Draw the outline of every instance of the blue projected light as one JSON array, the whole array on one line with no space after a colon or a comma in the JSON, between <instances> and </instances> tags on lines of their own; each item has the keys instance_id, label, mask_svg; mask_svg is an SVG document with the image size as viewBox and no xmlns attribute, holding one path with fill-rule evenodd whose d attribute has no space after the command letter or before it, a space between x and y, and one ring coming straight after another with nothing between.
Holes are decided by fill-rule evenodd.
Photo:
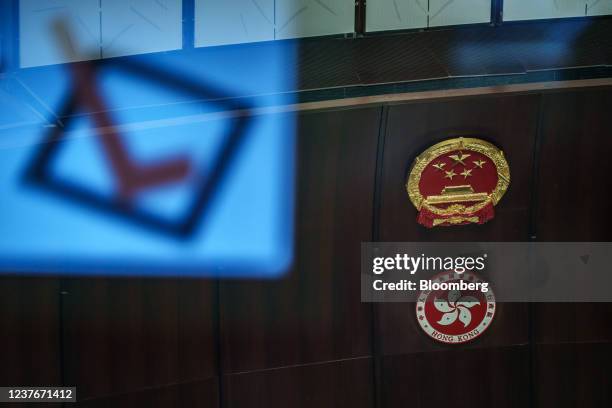
<instances>
[{"instance_id":1,"label":"blue projected light","mask_svg":"<svg viewBox=\"0 0 612 408\"><path fill-rule=\"evenodd\" d=\"M293 229L295 128L293 114L253 114L259 106L254 100L270 103L288 103L286 97L239 98L235 95L257 95L259 86L285 88L289 84L283 69L294 56L285 49L272 46L253 50L241 49L207 52L196 50L122 58L108 61L22 70L16 74L17 82L53 107L62 122L58 125L34 126L0 125L0 196L0 267L3 271L33 273L190 276L275 277L285 272L293 259ZM254 58L263 62L256 68L243 65Z\"/></svg>"}]
</instances>

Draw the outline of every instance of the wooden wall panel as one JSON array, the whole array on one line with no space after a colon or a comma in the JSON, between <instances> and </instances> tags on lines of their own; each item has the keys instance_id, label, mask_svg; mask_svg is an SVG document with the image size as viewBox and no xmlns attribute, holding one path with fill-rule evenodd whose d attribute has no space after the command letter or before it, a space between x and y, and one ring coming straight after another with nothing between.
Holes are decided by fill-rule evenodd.
<instances>
[{"instance_id":1,"label":"wooden wall panel","mask_svg":"<svg viewBox=\"0 0 612 408\"><path fill-rule=\"evenodd\" d=\"M384 164L381 185L380 226L380 241L463 241L484 240L519 241L528 239L530 194L533 150L535 141L539 100L537 95L469 98L447 101L398 105L389 107L388 119L384 149ZM446 139L461 136L475 136L494 143L504 151L510 167L512 182L506 194L495 209L497 215L493 221L483 225L471 225L454 228L442 228L426 229L416 223L417 212L410 202L405 189L406 176L415 157L431 145Z\"/></svg>"},{"instance_id":2,"label":"wooden wall panel","mask_svg":"<svg viewBox=\"0 0 612 408\"><path fill-rule=\"evenodd\" d=\"M381 364L383 375L380 388L380 407L394 407L426 408L441 406L450 406L458 408L488 407L503 408L529 407L529 377L524 363L528 360L528 348L521 346L500 348L488 348L476 350L457 349L424 353L414 353L383 357Z\"/></svg>"},{"instance_id":3,"label":"wooden wall panel","mask_svg":"<svg viewBox=\"0 0 612 408\"><path fill-rule=\"evenodd\" d=\"M230 408L258 407L267 408L302 408L373 407L374 393L372 378L372 357L367 357L305 365L228 375L226 382L225 392L226 398L224 406Z\"/></svg>"},{"instance_id":4,"label":"wooden wall panel","mask_svg":"<svg viewBox=\"0 0 612 408\"><path fill-rule=\"evenodd\" d=\"M283 393L272 386L285 377L306 381L311 387L310 394L326 393L334 401L347 401L348 395L330 395L328 385L311 375L327 375L369 378L369 364L353 366L340 361L371 355L371 320L370 305L361 303L359 286L360 243L371 239L373 194L380 107L305 114L298 119L298 165L297 178L296 255L293 268L286 277L275 281L226 281L221 284L221 344L224 374L241 374L228 380L232 386L224 387L229 401L239 401L236 406L264 407L272 401L284 407L282 399L275 400L272 393ZM303 365L327 361L334 361L314 371ZM249 396L255 383L259 397L244 399L241 389ZM264 371L260 374L252 372L287 366L273 375ZM368 401L361 399L351 406L368 406Z\"/></svg>"},{"instance_id":5,"label":"wooden wall panel","mask_svg":"<svg viewBox=\"0 0 612 408\"><path fill-rule=\"evenodd\" d=\"M561 344L536 345L533 381L534 401L532 406L546 408L595 408L611 406L612 396L609 369L612 364L612 346L608 343L567 343Z\"/></svg>"},{"instance_id":6,"label":"wooden wall panel","mask_svg":"<svg viewBox=\"0 0 612 408\"><path fill-rule=\"evenodd\" d=\"M537 181L538 205L536 227L538 241L612 241L612 220L602 214L609 213L612 192L609 188L610 163L608 158L612 156L612 87L591 91L577 91L544 95L542 119L542 140L540 154L540 163ZM612 342L612 304L540 304L535 308L534 321L536 343L546 343L604 341Z\"/></svg>"},{"instance_id":7,"label":"wooden wall panel","mask_svg":"<svg viewBox=\"0 0 612 408\"><path fill-rule=\"evenodd\" d=\"M390 107L384 149L379 216L379 241L526 241L529 236L529 208L531 197L530 189L533 151L537 129L539 98L536 94L524 96L478 98L453 101L399 105ZM487 224L442 228L426 229L416 223L417 212L409 200L405 188L406 176L415 157L426 148L442 140L459 136L475 136L491 141L504 151L510 166L512 182L506 194L495 209L496 217ZM415 320L413 304L377 304L380 344L382 354L416 352L447 348L424 337ZM509 304L499 304L499 310L492 327L486 335L465 347L502 346L527 343L527 309L525 305Z\"/></svg>"},{"instance_id":8,"label":"wooden wall panel","mask_svg":"<svg viewBox=\"0 0 612 408\"><path fill-rule=\"evenodd\" d=\"M216 359L214 343L214 295L212 282L199 280L128 279L106 279L85 278L66 280L63 312L65 353L64 358L65 382L78 387L78 400L87 402L87 406L108 406L108 398L124 403L135 400L152 401L148 406L165 406L163 398L180 398L181 385L196 382L204 384L207 389L206 395L198 398L205 402L200 406L215 407L218 399L215 376ZM154 394L165 397L153 398Z\"/></svg>"},{"instance_id":9,"label":"wooden wall panel","mask_svg":"<svg viewBox=\"0 0 612 408\"><path fill-rule=\"evenodd\" d=\"M2 352L0 375L0 385L5 386L50 385L61 385L60 316L60 300L59 279L49 278L1 277L0 284L2 291L0 298L0 324L2 328L0 336L0 348Z\"/></svg>"},{"instance_id":10,"label":"wooden wall panel","mask_svg":"<svg viewBox=\"0 0 612 408\"><path fill-rule=\"evenodd\" d=\"M380 182L379 241L528 241L530 225L531 179L539 103L539 95L524 95L504 97L486 97L438 102L406 104L389 107L384 148L382 176ZM377 323L375 329L381 361L382 407L395 407L403 399L403 395L413 393L421 396L417 406L425 406L463 398L466 407L487 407L496 400L485 393L468 403L467 394L461 387L435 381L404 381L408 370L440 372L440 376L447 376L454 372L468 382L478 377L479 389L508 396L505 406L520 406L529 399L526 389L529 370L528 341L529 318L527 305L514 303L498 303L498 309L491 328L480 338L468 344L450 346L435 342L425 335L416 322L414 303L380 303L375 306ZM409 200L405 188L406 176L415 157L428 147L442 140L461 136L475 136L492 142L503 150L510 165L512 181L509 190L496 208L496 217L487 224L428 229L416 224L417 212ZM485 374L479 377L479 369L492 369L496 365L495 377ZM404 387L390 387L383 385L404 382ZM483 351L466 351L479 348ZM522 392L515 394L517 388Z\"/></svg>"},{"instance_id":11,"label":"wooden wall panel","mask_svg":"<svg viewBox=\"0 0 612 408\"><path fill-rule=\"evenodd\" d=\"M168 408L216 407L219 403L218 398L218 378L208 378L210 379L189 381L130 391L123 393L115 394L99 397L80 399L74 406L81 408L128 408L143 407Z\"/></svg>"},{"instance_id":12,"label":"wooden wall panel","mask_svg":"<svg viewBox=\"0 0 612 408\"><path fill-rule=\"evenodd\" d=\"M612 89L608 87L593 91L576 91L544 95L542 118L542 144L540 154L540 163L537 181L538 204L537 213L537 239L543 241L612 241L612 219L603 215L609 213L612 196L610 169L610 159L612 152Z\"/></svg>"},{"instance_id":13,"label":"wooden wall panel","mask_svg":"<svg viewBox=\"0 0 612 408\"><path fill-rule=\"evenodd\" d=\"M202 280L1 278L0 321L8 334L0 336L0 346L8 352L0 376L1 384L77 385L79 406L224 407L426 407L451 404L455 407L612 407L607 369L612 363L612 304L498 304L498 313L489 331L473 343L450 347L428 339L415 322L414 303L361 304L359 285L360 241L526 241L533 232L540 241L611 241L612 221L600 215L609 211L612 192L607 188L612 150L612 88L509 96L491 96L308 113L299 116L295 266L285 278L272 281L224 281L219 284ZM483 226L426 229L416 224L416 212L405 193L405 178L414 157L433 143L455 136L477 136L491 141L503 148L511 167L512 185L496 209L496 218Z\"/></svg>"},{"instance_id":14,"label":"wooden wall panel","mask_svg":"<svg viewBox=\"0 0 612 408\"><path fill-rule=\"evenodd\" d=\"M612 193L608 187L612 149L612 88L604 88L593 91L577 91L544 95L539 172L537 176L537 239L541 241L612 241L612 220L602 214L609 213ZM609 391L610 383L605 372L611 363L612 333L612 303L534 304L533 319L535 351L534 382L541 385L535 388L534 400L537 407L595 407L612 405L612 395Z\"/></svg>"},{"instance_id":15,"label":"wooden wall panel","mask_svg":"<svg viewBox=\"0 0 612 408\"><path fill-rule=\"evenodd\" d=\"M539 303L534 305L533 320L535 342L541 344L570 343L606 342L612 343L612 303Z\"/></svg>"}]
</instances>

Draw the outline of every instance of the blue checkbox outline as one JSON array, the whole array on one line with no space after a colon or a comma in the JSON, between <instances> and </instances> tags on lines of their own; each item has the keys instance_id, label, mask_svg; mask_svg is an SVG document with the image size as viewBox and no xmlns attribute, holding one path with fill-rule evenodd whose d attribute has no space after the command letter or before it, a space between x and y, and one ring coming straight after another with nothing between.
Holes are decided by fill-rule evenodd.
<instances>
[{"instance_id":1,"label":"blue checkbox outline","mask_svg":"<svg viewBox=\"0 0 612 408\"><path fill-rule=\"evenodd\" d=\"M225 141L212 168L211 174L193 188L197 191L184 216L176 222L147 212L140 211L119 199L113 200L69 182L55 180L50 176L53 159L58 153L65 140L65 133L79 108L75 89L69 91L59 115L63 122L63 126L52 127L27 165L23 178L25 185L43 190L77 204L81 204L155 232L178 239L189 239L203 222L208 208L230 168L246 138L253 119L250 113L253 108L250 104L206 82L194 82L167 71L131 60L122 59L85 62L94 65L96 75L101 75L106 67L111 67L138 75L141 79L149 79L169 86L208 105L215 105L219 107L218 111L240 111L231 121L224 139Z\"/></svg>"}]
</instances>

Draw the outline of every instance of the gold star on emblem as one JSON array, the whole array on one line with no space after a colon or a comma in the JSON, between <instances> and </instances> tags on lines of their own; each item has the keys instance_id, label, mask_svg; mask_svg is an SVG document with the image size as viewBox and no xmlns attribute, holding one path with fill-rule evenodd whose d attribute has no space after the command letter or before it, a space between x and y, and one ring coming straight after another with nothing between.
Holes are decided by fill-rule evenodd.
<instances>
[{"instance_id":1,"label":"gold star on emblem","mask_svg":"<svg viewBox=\"0 0 612 408\"><path fill-rule=\"evenodd\" d=\"M472 173L472 169L464 169L464 171L459 174L464 176L464 179L467 179L467 177L472 176L471 171Z\"/></svg>"},{"instance_id":2,"label":"gold star on emblem","mask_svg":"<svg viewBox=\"0 0 612 408\"><path fill-rule=\"evenodd\" d=\"M454 170L451 169L450 171L445 171L446 175L445 174L445 178L449 178L451 181L453 177L457 175L454 171Z\"/></svg>"},{"instance_id":3,"label":"gold star on emblem","mask_svg":"<svg viewBox=\"0 0 612 408\"><path fill-rule=\"evenodd\" d=\"M474 165L478 167L479 168L483 168L483 166L485 163L485 161L481 160L477 160L479 161L473 161Z\"/></svg>"},{"instance_id":4,"label":"gold star on emblem","mask_svg":"<svg viewBox=\"0 0 612 408\"><path fill-rule=\"evenodd\" d=\"M439 163L433 164L433 167L441 171L443 170L443 168L446 164L447 163L440 162Z\"/></svg>"},{"instance_id":5,"label":"gold star on emblem","mask_svg":"<svg viewBox=\"0 0 612 408\"><path fill-rule=\"evenodd\" d=\"M470 154L464 154L463 152L459 152L459 154L455 155L450 155L449 157L455 161L455 165L458 164L460 164L465 165L465 164L464 160L471 156Z\"/></svg>"}]
</instances>

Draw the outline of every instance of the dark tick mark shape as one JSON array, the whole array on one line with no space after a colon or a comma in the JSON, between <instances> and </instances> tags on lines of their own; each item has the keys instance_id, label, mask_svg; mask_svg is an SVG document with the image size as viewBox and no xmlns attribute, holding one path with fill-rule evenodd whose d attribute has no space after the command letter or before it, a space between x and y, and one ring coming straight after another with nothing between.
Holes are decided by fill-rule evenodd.
<instances>
[{"instance_id":1,"label":"dark tick mark shape","mask_svg":"<svg viewBox=\"0 0 612 408\"><path fill-rule=\"evenodd\" d=\"M110 165L117 183L118 193L121 200L128 201L136 194L145 189L165 184L177 182L186 178L191 170L191 163L187 157L175 158L153 164L139 164L132 160L108 112L102 96L96 86L95 75L92 65L85 63L79 63L71 66L76 85L75 89L77 98L81 105L87 107L90 111L97 130L96 136Z\"/></svg>"},{"instance_id":2,"label":"dark tick mark shape","mask_svg":"<svg viewBox=\"0 0 612 408\"><path fill-rule=\"evenodd\" d=\"M180 239L188 239L201 224L206 222L207 209L238 153L248 132L252 118L249 113L252 107L247 101L238 99L233 95L201 79L197 83L147 64L138 63L139 58L128 58L118 61L108 60L95 63L85 62L71 68L74 77L73 90L67 97L63 106L59 111L64 125L51 128L43 142L38 146L25 170L24 181L26 185L36 187L56 196L84 205L108 215L115 216L144 228ZM192 178L193 197L185 210L170 219L161 215L142 210L133 205L133 195L157 185L180 182L196 171L191 162L185 158L175 158L152 164L145 165L134 161L122 142L122 138L105 110L106 106L98 89L94 87L106 67L114 67L130 76L156 83L199 101L213 111L238 112L232 119L224 119L227 125L223 135L224 141L217 155L212 160L209 172L205 175ZM104 156L108 159L117 183L117 194L113 199L67 180L54 178L52 172L53 160L66 140L64 135L81 104L85 106L96 127L96 139L100 141ZM191 59L197 59L197 55L190 55Z\"/></svg>"}]
</instances>

